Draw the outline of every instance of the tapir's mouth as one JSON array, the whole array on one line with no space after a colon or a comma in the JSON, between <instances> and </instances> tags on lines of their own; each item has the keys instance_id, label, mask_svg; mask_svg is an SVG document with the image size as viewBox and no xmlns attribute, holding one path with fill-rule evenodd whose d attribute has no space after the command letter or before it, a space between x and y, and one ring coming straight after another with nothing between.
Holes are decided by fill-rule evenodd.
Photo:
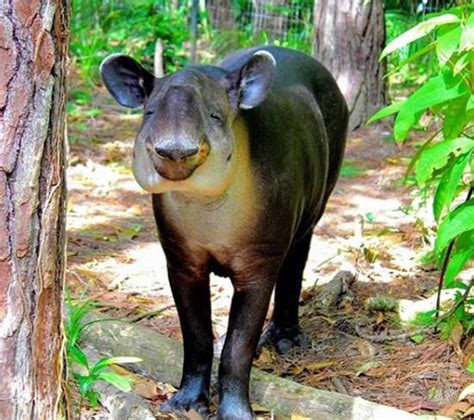
<instances>
[{"instance_id":1,"label":"tapir's mouth","mask_svg":"<svg viewBox=\"0 0 474 420\"><path fill-rule=\"evenodd\" d=\"M157 154L150 150L148 154L152 162L155 169L160 176L171 181L181 181L190 177L198 167L202 165L206 159L209 153L209 148L206 144L206 147L200 149L199 153L186 159L178 160L164 159L157 155Z\"/></svg>"}]
</instances>

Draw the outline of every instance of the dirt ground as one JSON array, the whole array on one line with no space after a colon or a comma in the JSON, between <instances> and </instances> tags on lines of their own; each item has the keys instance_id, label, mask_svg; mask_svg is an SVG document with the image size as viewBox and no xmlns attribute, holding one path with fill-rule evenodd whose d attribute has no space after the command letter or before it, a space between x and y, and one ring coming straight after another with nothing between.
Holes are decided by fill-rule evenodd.
<instances>
[{"instance_id":1,"label":"dirt ground","mask_svg":"<svg viewBox=\"0 0 474 420\"><path fill-rule=\"evenodd\" d=\"M313 342L310 349L296 349L284 357L264 351L255 364L265 370L310 386L344 393L416 413L434 413L456 401L460 390L474 379L463 368L462 353L456 352L450 342L425 334L418 344L409 338L374 342L335 330L333 321L343 316L369 335L397 334L403 330L391 314L368 312L366 298L377 296L416 300L431 296L436 286L438 274L430 264L419 262L429 250L429 210L415 210L411 205L413 196L401 181L406 170L410 148L402 149L392 141L388 130L379 127L361 129L350 138L342 175L324 216L315 230L310 254L305 273L301 309L303 330ZM165 259L157 239L149 197L134 181L130 167L134 134L140 122L140 116L118 108L103 90L98 92L93 105L97 112L90 112L86 117L80 108L69 115L71 147L68 180L68 259L67 282L74 295L93 299L101 310L130 319L143 318L139 322L180 340L179 325L167 280ZM358 276L350 297L340 307L325 314L314 309L321 287L341 270L349 270ZM215 336L220 337L225 331L232 288L228 279L212 277L212 299ZM464 347L473 347L471 343L462 343Z\"/></svg>"}]
</instances>

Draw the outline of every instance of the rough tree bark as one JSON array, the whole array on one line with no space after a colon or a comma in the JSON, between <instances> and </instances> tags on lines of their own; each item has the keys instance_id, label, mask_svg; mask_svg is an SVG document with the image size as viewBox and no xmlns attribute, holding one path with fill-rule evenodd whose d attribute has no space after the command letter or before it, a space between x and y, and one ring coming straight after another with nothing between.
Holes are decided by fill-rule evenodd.
<instances>
[{"instance_id":1,"label":"rough tree bark","mask_svg":"<svg viewBox=\"0 0 474 420\"><path fill-rule=\"evenodd\" d=\"M314 49L315 57L327 67L335 77L348 103L351 118L350 123L350 129L355 129L365 123L369 116L384 105L386 100L384 76L385 66L383 62L379 63L378 59L384 46L385 36L383 5L383 0L370 1L364 0L317 0L315 4L314 20L315 24L315 38Z\"/></svg>"},{"instance_id":2,"label":"rough tree bark","mask_svg":"<svg viewBox=\"0 0 474 420\"><path fill-rule=\"evenodd\" d=\"M65 83L68 42L69 0L17 0L13 1L0 1L0 373L0 419L57 419L60 404L62 378L62 296L64 273L65 239Z\"/></svg>"}]
</instances>

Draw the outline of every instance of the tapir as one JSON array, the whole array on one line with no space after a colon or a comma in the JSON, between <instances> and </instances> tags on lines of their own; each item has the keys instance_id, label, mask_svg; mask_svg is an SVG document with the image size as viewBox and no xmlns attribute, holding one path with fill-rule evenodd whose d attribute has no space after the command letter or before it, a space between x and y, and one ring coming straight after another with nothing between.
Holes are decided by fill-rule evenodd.
<instances>
[{"instance_id":1,"label":"tapir","mask_svg":"<svg viewBox=\"0 0 474 420\"><path fill-rule=\"evenodd\" d=\"M212 272L231 279L233 290L227 333L220 360L218 379L219 406L217 414L218 419L252 419L253 414L249 400L249 380L252 362L274 290L274 313L260 341L273 345L280 353L307 343L298 323L298 305L303 273L314 228L321 216L338 177L345 147L348 122L348 109L336 82L324 66L308 55L289 49L267 46L236 51L226 57L218 66L197 65L157 79L133 59L124 55L111 55L101 64L101 76L111 95L123 106L144 109L143 120L133 147L133 173L139 185L152 195L153 209L160 240L167 260L168 276L180 321L184 345L184 361L180 388L174 396L162 406L162 410L177 412L193 409L207 417L213 348L209 276Z\"/></svg>"}]
</instances>

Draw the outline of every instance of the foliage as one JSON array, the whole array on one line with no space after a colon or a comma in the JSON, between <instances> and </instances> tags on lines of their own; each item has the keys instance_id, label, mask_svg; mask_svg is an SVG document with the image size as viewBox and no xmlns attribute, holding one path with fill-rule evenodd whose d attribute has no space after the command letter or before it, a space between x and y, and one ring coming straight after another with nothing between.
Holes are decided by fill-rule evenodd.
<instances>
[{"instance_id":1,"label":"foliage","mask_svg":"<svg viewBox=\"0 0 474 420\"><path fill-rule=\"evenodd\" d=\"M105 0L100 2L93 0L75 0L73 4L73 18L71 24L71 51L80 71L82 79L87 83L92 84L98 82L98 71L100 62L110 53L117 52L133 55L147 64L152 65L156 40L162 39L164 47L164 65L166 70L173 71L187 63L184 41L188 39L186 8L182 7L175 10L170 6L169 2L152 0Z\"/></svg>"},{"instance_id":2,"label":"foliage","mask_svg":"<svg viewBox=\"0 0 474 420\"><path fill-rule=\"evenodd\" d=\"M474 112L474 5L464 4L433 15L393 40L384 50L381 58L422 38L429 40L430 49L425 49L424 54L431 52L436 56L439 72L429 78L405 100L397 102L383 109L373 116L370 122L396 113L394 124L394 137L399 142L405 142L410 131L419 123L422 116L428 118L428 128L437 132L423 143L409 165L409 170L415 169L418 187L434 193L433 212L438 228L434 249L437 262L442 268L445 288L455 287L469 290L470 286L456 280L458 275L474 256L474 200L471 195L474 184L474 132L473 128ZM465 328L472 329L472 316L466 313L464 305L460 305L454 313L457 319L464 323ZM420 55L416 53L407 58L406 62L414 62ZM458 299L464 299L463 303L472 303L466 294ZM460 203L462 195L469 191L466 200Z\"/></svg>"},{"instance_id":3,"label":"foliage","mask_svg":"<svg viewBox=\"0 0 474 420\"><path fill-rule=\"evenodd\" d=\"M92 302L88 300L78 303L74 303L69 295L66 300L67 317L65 324L66 348L66 354L69 368L78 385L81 397L81 401L79 405L79 411L81 411L83 399L86 399L93 408L97 407L100 394L93 389L93 385L99 381L104 381L114 386L120 390L126 392L131 391L131 381L128 377L120 375L108 369L109 366L114 364L133 363L140 362L141 359L134 357L116 357L102 358L94 364L89 361L87 356L80 346L80 342L83 331L89 326L103 320L97 320L84 322L84 317L94 309Z\"/></svg>"}]
</instances>

